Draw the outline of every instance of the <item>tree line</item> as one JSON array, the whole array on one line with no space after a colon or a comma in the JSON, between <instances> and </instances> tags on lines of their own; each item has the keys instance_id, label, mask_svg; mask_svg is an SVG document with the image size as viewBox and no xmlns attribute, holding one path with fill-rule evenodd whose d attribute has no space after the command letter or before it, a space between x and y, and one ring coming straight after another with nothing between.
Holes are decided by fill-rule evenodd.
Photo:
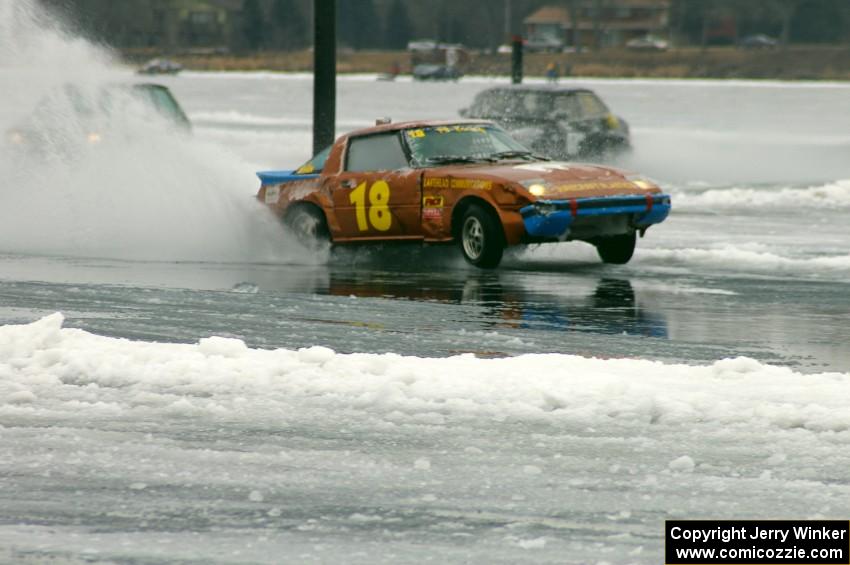
<instances>
[{"instance_id":1,"label":"tree line","mask_svg":"<svg viewBox=\"0 0 850 565\"><path fill-rule=\"evenodd\" d=\"M403 49L410 40L426 38L491 50L508 41L510 34L523 32L522 20L535 10L545 5L557 5L573 10L578 6L602 11L616 6L617 0L337 0L339 45L355 49ZM790 43L837 43L850 41L850 0L671 0L670 32L678 43L697 44L709 42L712 22L733 20L737 34L766 33ZM209 0L214 4L228 4L235 18L225 46L235 51L304 49L312 44L312 0ZM39 0L64 14L80 32L118 47L158 47L163 38L156 34L158 14L170 5L179 5L183 0Z\"/></svg>"}]
</instances>

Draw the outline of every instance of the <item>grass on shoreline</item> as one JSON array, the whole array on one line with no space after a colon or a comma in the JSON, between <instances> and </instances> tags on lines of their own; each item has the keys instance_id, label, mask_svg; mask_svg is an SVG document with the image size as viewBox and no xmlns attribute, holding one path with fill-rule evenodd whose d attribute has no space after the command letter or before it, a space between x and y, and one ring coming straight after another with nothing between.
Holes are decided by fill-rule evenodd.
<instances>
[{"instance_id":1,"label":"grass on shoreline","mask_svg":"<svg viewBox=\"0 0 850 565\"><path fill-rule=\"evenodd\" d=\"M623 49L608 49L598 52L563 54L527 53L524 57L524 71L527 76L543 76L547 65L554 62L571 76L584 77L762 79L795 80L850 80L850 47L837 46L794 46L787 49L744 50L731 47L713 47L704 51L699 48L680 48L658 53L633 52ZM183 54L172 57L188 69L210 71L253 71L312 72L312 51L306 50L289 52L261 52L238 55L215 55ZM385 73L396 63L404 73L411 73L410 54L404 51L339 51L337 58L338 73ZM510 55L473 54L464 69L467 74L490 75L510 75ZM137 62L160 54L150 51L124 51L124 55L129 61Z\"/></svg>"}]
</instances>

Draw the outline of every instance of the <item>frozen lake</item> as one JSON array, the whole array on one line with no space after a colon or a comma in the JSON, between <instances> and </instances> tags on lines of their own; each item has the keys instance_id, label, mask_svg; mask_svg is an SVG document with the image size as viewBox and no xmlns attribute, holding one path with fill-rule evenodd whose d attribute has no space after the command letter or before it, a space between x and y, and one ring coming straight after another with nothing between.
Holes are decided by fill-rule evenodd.
<instances>
[{"instance_id":1,"label":"frozen lake","mask_svg":"<svg viewBox=\"0 0 850 565\"><path fill-rule=\"evenodd\" d=\"M568 79L597 91L633 128L635 153L620 165L652 176L673 194L673 214L648 232L627 266L605 266L585 244L558 244L517 251L495 273L471 270L451 248L384 247L311 258L282 240L279 226L254 202L255 170L297 166L310 156L311 80L300 75L189 73L164 79L194 122L193 137L130 138L73 159L26 161L0 155L0 563L114 563L659 563L665 518L848 518L850 448L850 227L850 84ZM0 130L14 126L50 87L71 78L93 83L137 80L126 70L110 70L91 46L39 31L17 53L51 53L22 67L0 55ZM457 83L378 82L373 76L344 76L339 79L339 132L370 124L376 118L452 118L481 89L505 79L468 77Z\"/></svg>"}]
</instances>

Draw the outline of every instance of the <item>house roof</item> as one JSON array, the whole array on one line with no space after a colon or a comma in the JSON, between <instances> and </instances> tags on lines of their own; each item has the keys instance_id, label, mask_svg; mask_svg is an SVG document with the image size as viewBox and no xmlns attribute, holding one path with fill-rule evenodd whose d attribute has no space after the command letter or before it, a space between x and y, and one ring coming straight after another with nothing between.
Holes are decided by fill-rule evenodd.
<instances>
[{"instance_id":1,"label":"house roof","mask_svg":"<svg viewBox=\"0 0 850 565\"><path fill-rule=\"evenodd\" d=\"M547 5L542 7L524 19L524 24L556 24L569 25L570 19L570 12L567 8L562 6ZM608 8L614 8L623 7L636 8L640 7L649 8L655 8L661 10L666 10L670 8L671 0L617 0L607 5ZM606 21L611 21L611 18L605 18Z\"/></svg>"},{"instance_id":2,"label":"house roof","mask_svg":"<svg viewBox=\"0 0 850 565\"><path fill-rule=\"evenodd\" d=\"M558 6L543 6L524 19L524 24L551 24L556 23L561 24L569 21L569 15L566 8Z\"/></svg>"}]
</instances>

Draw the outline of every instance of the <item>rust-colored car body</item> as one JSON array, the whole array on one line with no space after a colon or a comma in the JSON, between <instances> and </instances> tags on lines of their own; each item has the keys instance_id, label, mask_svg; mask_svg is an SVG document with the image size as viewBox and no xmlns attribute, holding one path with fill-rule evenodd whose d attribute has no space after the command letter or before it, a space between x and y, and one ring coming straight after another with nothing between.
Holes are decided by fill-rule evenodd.
<instances>
[{"instance_id":1,"label":"rust-colored car body","mask_svg":"<svg viewBox=\"0 0 850 565\"><path fill-rule=\"evenodd\" d=\"M477 120L421 121L379 125L341 135L331 147L321 171L312 171L310 163L295 171L258 172L262 184L257 197L283 219L294 204L312 205L324 215L331 241L335 244L411 240L433 243L448 242L458 239L458 227L464 211L474 202L496 215L503 229L505 245L577 239L587 240L623 229L641 232L666 217L671 200L655 184L613 168L587 164L553 162L529 156L498 159L485 162L420 165L409 160L405 166L389 170L350 170L349 148L358 140L384 133L397 132L409 159L408 141L413 137L443 131L447 133L481 127L499 129L493 123ZM621 206L612 214L596 213L608 201ZM615 217L621 217L616 228L609 226Z\"/></svg>"}]
</instances>

